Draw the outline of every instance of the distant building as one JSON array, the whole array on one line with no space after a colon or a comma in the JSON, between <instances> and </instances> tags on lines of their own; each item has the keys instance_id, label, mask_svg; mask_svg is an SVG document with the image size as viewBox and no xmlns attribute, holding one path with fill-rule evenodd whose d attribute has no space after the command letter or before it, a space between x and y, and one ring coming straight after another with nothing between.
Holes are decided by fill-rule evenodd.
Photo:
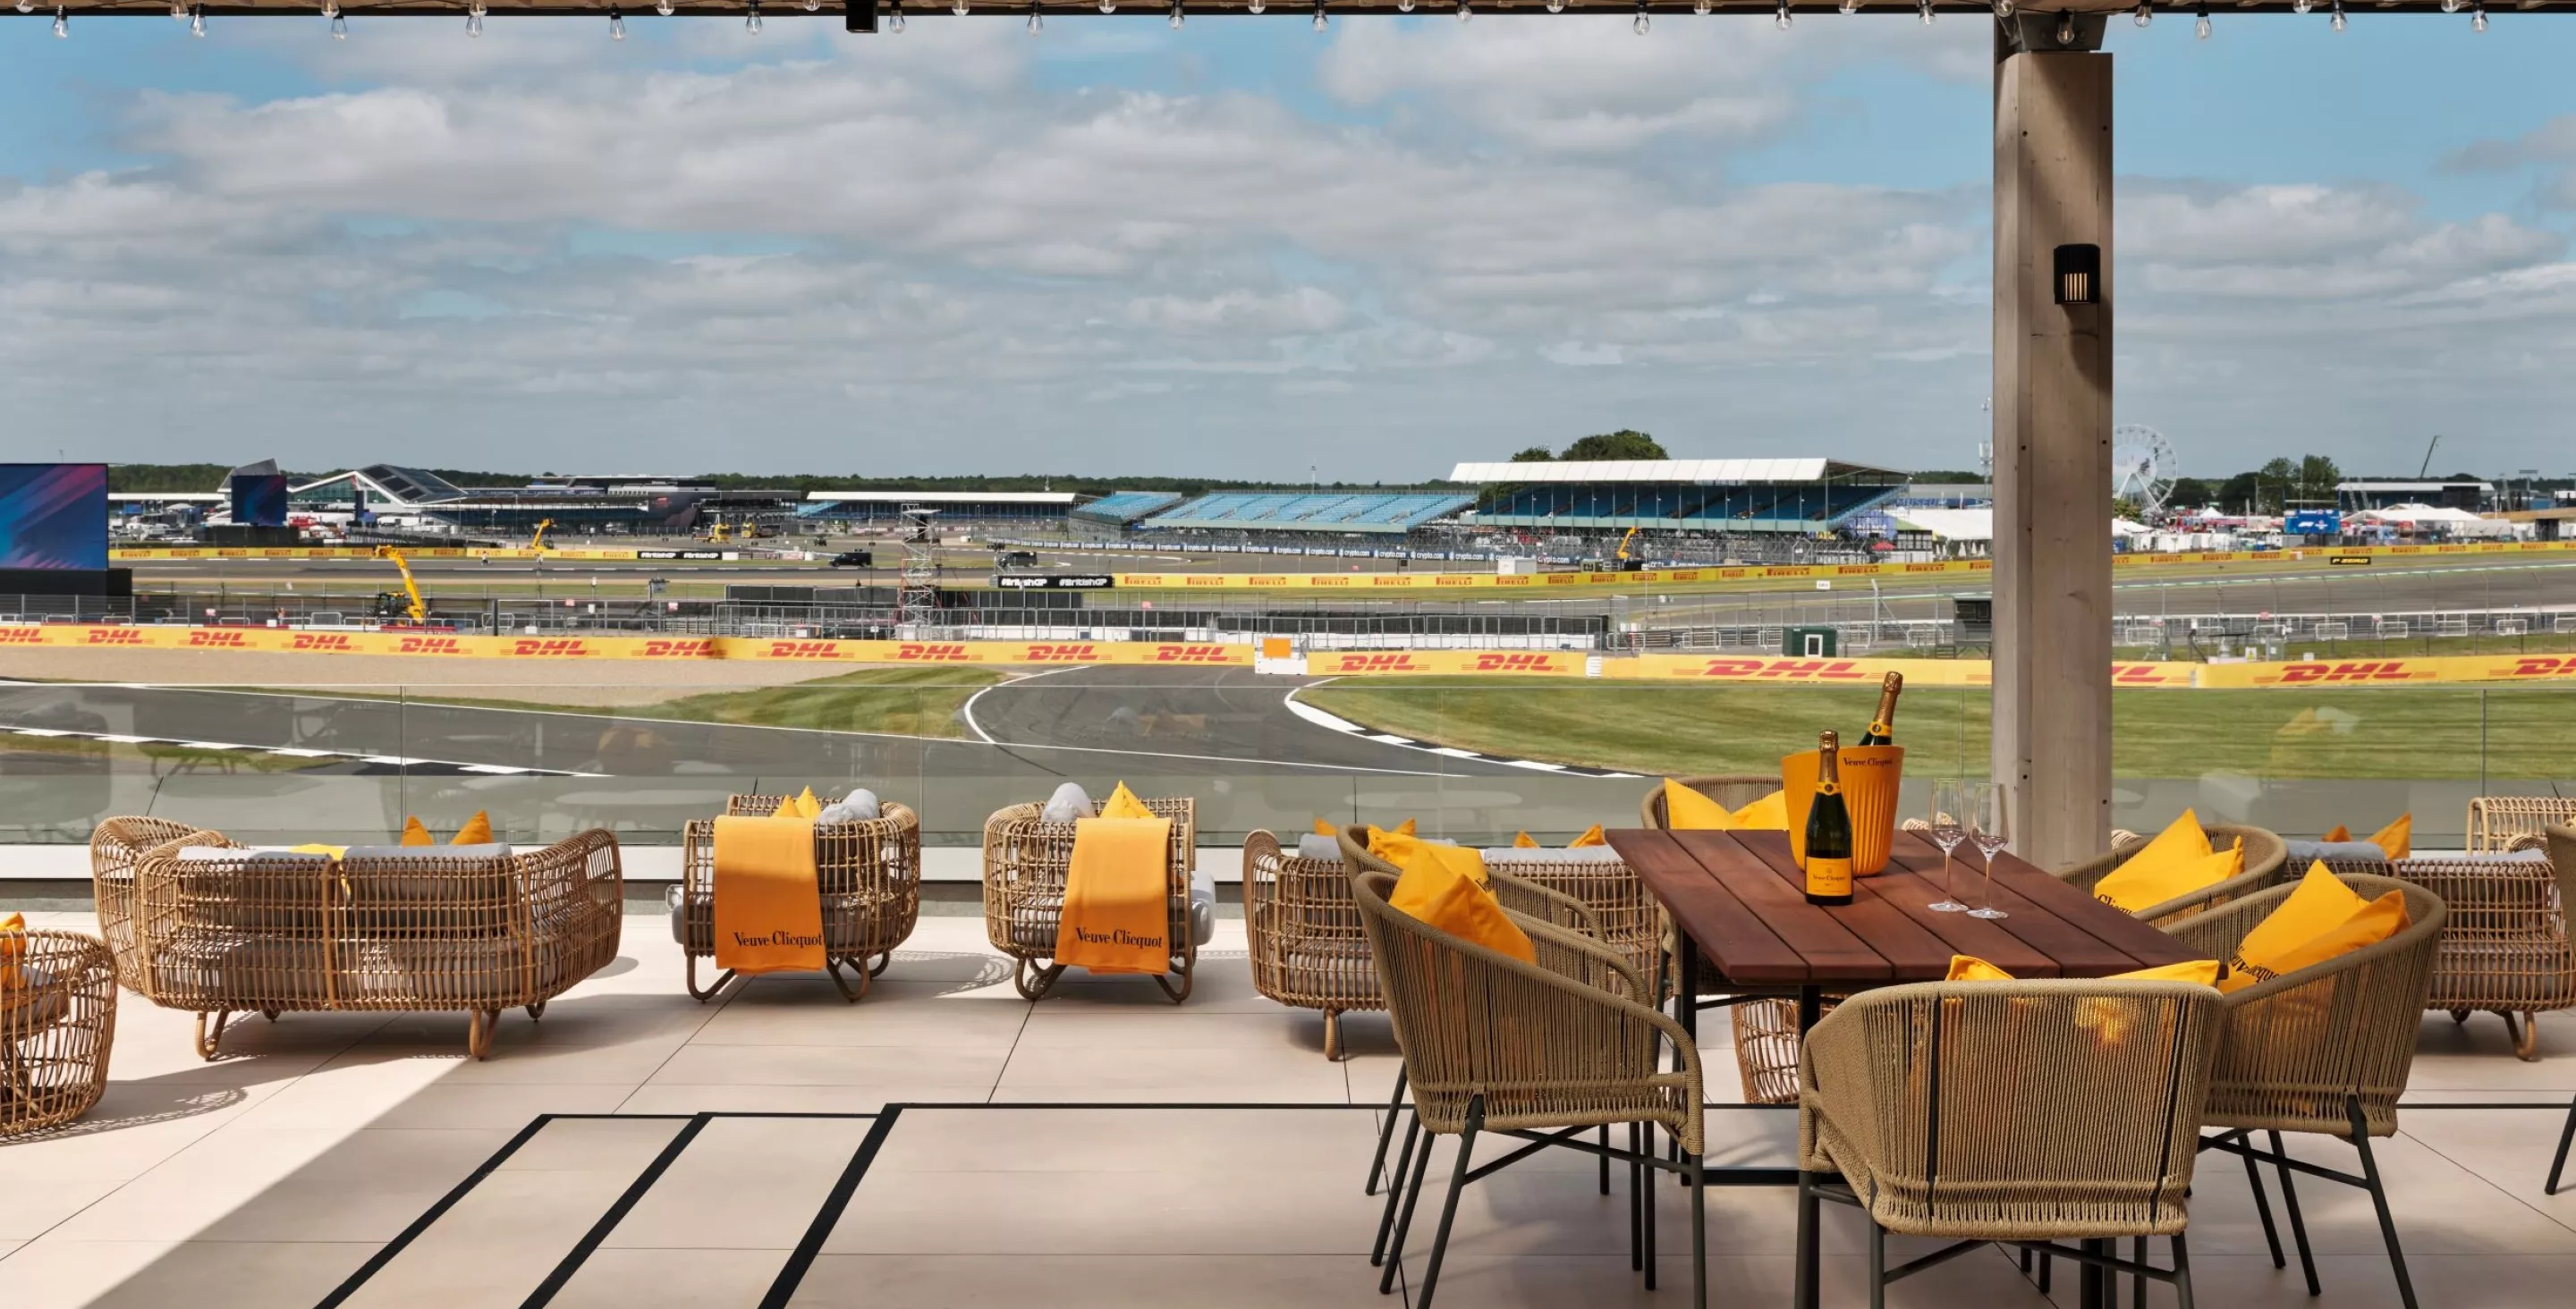
<instances>
[{"instance_id":1,"label":"distant building","mask_svg":"<svg viewBox=\"0 0 2576 1309\"><path fill-rule=\"evenodd\" d=\"M2428 481L2349 481L2336 484L2337 507L2346 512L2391 508L2406 504L2423 504L2475 512L2482 509L2495 492L2492 483L2479 480L2432 480Z\"/></svg>"},{"instance_id":2,"label":"distant building","mask_svg":"<svg viewBox=\"0 0 2576 1309\"><path fill-rule=\"evenodd\" d=\"M1907 475L1893 470L1823 458L1461 463L1449 480L1503 487L1471 520L1477 527L1535 528L1569 532L1604 533L1634 528L1658 532L1814 535L1838 534L1859 516L1892 504L1906 491Z\"/></svg>"}]
</instances>

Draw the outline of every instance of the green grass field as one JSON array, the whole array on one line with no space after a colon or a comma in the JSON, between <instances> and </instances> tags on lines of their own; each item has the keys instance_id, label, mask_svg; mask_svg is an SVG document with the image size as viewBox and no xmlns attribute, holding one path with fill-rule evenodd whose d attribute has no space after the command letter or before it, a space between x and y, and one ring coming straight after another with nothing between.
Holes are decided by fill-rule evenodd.
<instances>
[{"instance_id":1,"label":"green grass field","mask_svg":"<svg viewBox=\"0 0 2576 1309\"><path fill-rule=\"evenodd\" d=\"M2114 692L2114 772L2130 777L2189 777L2211 772L2240 772L2271 778L2576 779L2576 689L2446 687L2243 691L2133 690ZM1338 681L1301 692L1302 701L1372 728L1481 752L1653 774L1771 772L1788 752L1814 747L1817 731L1833 728L1856 740L1874 706L1875 689L1625 684L1474 678ZM1895 734L1915 775L1982 774L1987 766L1991 705L1985 692L1919 687L1905 695Z\"/></svg>"},{"instance_id":2,"label":"green grass field","mask_svg":"<svg viewBox=\"0 0 2576 1309\"><path fill-rule=\"evenodd\" d=\"M546 701L543 687L531 687L524 697L449 695L427 687L396 695L335 687L331 693L337 699L399 699L411 703L536 710L594 717L808 728L818 730L889 733L946 738L964 737L957 710L976 692L1006 679L1000 671L966 666L869 668L784 686L699 693L646 704L609 706Z\"/></svg>"}]
</instances>

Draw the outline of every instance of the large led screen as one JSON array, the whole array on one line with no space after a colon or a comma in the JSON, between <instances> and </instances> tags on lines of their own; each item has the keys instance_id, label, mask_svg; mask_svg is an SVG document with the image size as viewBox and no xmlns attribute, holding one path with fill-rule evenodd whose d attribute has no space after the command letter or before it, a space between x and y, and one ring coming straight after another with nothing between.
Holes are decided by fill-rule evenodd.
<instances>
[{"instance_id":1,"label":"large led screen","mask_svg":"<svg viewBox=\"0 0 2576 1309\"><path fill-rule=\"evenodd\" d=\"M0 569L104 569L108 566L106 465L102 464L0 464Z\"/></svg>"},{"instance_id":2,"label":"large led screen","mask_svg":"<svg viewBox=\"0 0 2576 1309\"><path fill-rule=\"evenodd\" d=\"M232 521L237 525L280 527L286 524L289 498L288 483L284 475L236 474L230 478Z\"/></svg>"}]
</instances>

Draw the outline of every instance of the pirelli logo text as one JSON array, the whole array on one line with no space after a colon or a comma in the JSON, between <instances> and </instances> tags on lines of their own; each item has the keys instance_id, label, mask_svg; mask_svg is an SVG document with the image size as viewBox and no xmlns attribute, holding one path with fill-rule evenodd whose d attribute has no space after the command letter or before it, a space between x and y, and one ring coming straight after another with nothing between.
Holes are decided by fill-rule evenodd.
<instances>
[{"instance_id":1,"label":"pirelli logo text","mask_svg":"<svg viewBox=\"0 0 2576 1309\"><path fill-rule=\"evenodd\" d=\"M2416 680L2419 674L2409 669L2407 660L2377 661L2292 663L2282 666L2280 684L2357 683Z\"/></svg>"}]
</instances>

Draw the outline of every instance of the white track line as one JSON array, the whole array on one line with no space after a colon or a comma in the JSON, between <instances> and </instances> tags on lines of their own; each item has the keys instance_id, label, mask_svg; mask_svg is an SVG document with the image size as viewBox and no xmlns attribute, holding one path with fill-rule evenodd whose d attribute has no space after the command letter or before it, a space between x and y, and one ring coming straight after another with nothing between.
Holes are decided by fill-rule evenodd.
<instances>
[{"instance_id":1,"label":"white track line","mask_svg":"<svg viewBox=\"0 0 2576 1309\"><path fill-rule=\"evenodd\" d=\"M1630 779L1641 775L1617 771L1583 768L1550 762L1494 756L1460 748L1417 741L1403 736L1375 731L1304 703L1298 699L1298 693L1307 687L1302 686L1286 692L1283 703L1290 713L1314 725L1344 734L1391 746L1452 758L1497 764L1566 776ZM1326 678L1307 685L1322 685L1338 679Z\"/></svg>"}]
</instances>

